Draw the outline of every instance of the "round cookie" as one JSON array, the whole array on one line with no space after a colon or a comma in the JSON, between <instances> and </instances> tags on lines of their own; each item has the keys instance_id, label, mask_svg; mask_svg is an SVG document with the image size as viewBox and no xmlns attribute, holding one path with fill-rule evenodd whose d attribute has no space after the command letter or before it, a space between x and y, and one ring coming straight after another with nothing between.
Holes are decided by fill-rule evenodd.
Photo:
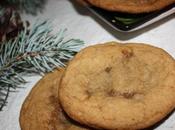
<instances>
[{"instance_id":1,"label":"round cookie","mask_svg":"<svg viewBox=\"0 0 175 130\"><path fill-rule=\"evenodd\" d=\"M173 58L163 50L146 44L122 44L114 42L96 45L88 47L79 52L68 65L61 82L59 90L59 95L61 104L68 115L75 120L95 128L114 129L142 129L151 126L162 119L175 108L175 63Z\"/></svg>"},{"instance_id":2,"label":"round cookie","mask_svg":"<svg viewBox=\"0 0 175 130\"><path fill-rule=\"evenodd\" d=\"M56 70L52 73L47 74L43 79L42 78L39 82L32 90L28 96L23 104L20 115L20 122L21 130L90 130L90 129L83 127L71 120L65 114L61 108L58 99L58 89L60 80L64 70Z\"/></svg>"},{"instance_id":3,"label":"round cookie","mask_svg":"<svg viewBox=\"0 0 175 130\"><path fill-rule=\"evenodd\" d=\"M104 9L112 11L116 11L130 13L145 13L154 11L159 10L171 4L175 3L175 0L86 0L89 2L93 5Z\"/></svg>"}]
</instances>

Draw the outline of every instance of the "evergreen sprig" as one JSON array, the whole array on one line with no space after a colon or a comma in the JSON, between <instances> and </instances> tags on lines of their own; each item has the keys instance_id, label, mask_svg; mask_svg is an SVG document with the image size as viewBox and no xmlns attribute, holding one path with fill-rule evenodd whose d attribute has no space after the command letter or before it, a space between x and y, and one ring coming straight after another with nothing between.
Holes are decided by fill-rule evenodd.
<instances>
[{"instance_id":1,"label":"evergreen sprig","mask_svg":"<svg viewBox=\"0 0 175 130\"><path fill-rule=\"evenodd\" d=\"M49 22L45 21L38 24L35 24L32 29L28 32L27 28L20 32L18 36L14 39L9 41L3 42L0 46L0 112L4 106L6 104L9 93L9 92L13 91L17 88L22 84L26 82L23 77L24 75L33 73L37 73L42 74L52 71L54 68L58 67L65 66L66 61L67 61L73 57L76 52L78 52L84 43L81 40L77 39L64 40L64 36L65 30L61 30L55 35L52 34L52 27L51 27Z\"/></svg>"}]
</instances>

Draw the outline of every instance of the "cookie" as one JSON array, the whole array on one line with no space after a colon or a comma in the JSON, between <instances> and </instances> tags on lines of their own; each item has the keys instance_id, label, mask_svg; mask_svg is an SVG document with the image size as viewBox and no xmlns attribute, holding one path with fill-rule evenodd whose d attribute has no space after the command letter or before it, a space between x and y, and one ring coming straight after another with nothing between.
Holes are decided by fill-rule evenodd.
<instances>
[{"instance_id":1,"label":"cookie","mask_svg":"<svg viewBox=\"0 0 175 130\"><path fill-rule=\"evenodd\" d=\"M23 104L20 115L20 122L21 130L91 130L82 126L81 126L73 121L68 117L65 114L60 106L58 99L58 92L59 82L61 77L64 70L57 70L52 73L48 74L42 79L39 82L32 90L28 96Z\"/></svg>"},{"instance_id":2,"label":"cookie","mask_svg":"<svg viewBox=\"0 0 175 130\"><path fill-rule=\"evenodd\" d=\"M146 13L158 10L160 10L169 5L175 3L175 0L86 0L90 3L95 6L102 8L106 10L112 11L116 11L130 13Z\"/></svg>"},{"instance_id":3,"label":"cookie","mask_svg":"<svg viewBox=\"0 0 175 130\"><path fill-rule=\"evenodd\" d=\"M112 130L123 129L142 129L151 126L162 119L175 108L175 61L170 55L163 50L159 48L144 44L138 44L134 43L122 44L114 42L101 44L88 47L79 52L68 65L64 75L60 84L59 92L59 96L61 104L66 113L72 118L77 121L95 128L114 129Z\"/></svg>"}]
</instances>

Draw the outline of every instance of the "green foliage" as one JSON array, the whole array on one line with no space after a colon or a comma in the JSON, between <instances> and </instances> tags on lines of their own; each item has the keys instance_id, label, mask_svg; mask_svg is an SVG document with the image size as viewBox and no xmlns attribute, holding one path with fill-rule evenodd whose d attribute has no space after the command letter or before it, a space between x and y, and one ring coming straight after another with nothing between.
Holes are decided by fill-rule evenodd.
<instances>
[{"instance_id":1,"label":"green foliage","mask_svg":"<svg viewBox=\"0 0 175 130\"><path fill-rule=\"evenodd\" d=\"M133 17L128 18L122 17L117 17L116 15L115 19L126 25L129 25L134 23L140 20L140 18L131 18Z\"/></svg>"},{"instance_id":2,"label":"green foliage","mask_svg":"<svg viewBox=\"0 0 175 130\"><path fill-rule=\"evenodd\" d=\"M61 30L55 35L51 34L52 30L52 28L49 23L49 22L46 21L38 24L35 24L29 33L27 29L26 29L20 32L18 36L13 40L7 41L0 44L0 111L6 103L9 92L19 87L22 83L26 83L26 82L23 78L24 75L34 73L38 73L43 75L43 74L51 71L57 67L61 67L66 65L64 64L69 60L79 51L81 47L84 43L80 40L76 39L64 40L64 36L65 30Z\"/></svg>"}]
</instances>

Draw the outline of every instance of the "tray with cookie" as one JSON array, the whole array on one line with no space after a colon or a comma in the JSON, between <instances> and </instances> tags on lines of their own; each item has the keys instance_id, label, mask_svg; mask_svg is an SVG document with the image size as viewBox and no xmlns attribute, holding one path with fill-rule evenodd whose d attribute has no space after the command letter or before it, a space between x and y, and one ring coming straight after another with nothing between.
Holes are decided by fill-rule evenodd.
<instances>
[{"instance_id":1,"label":"tray with cookie","mask_svg":"<svg viewBox=\"0 0 175 130\"><path fill-rule=\"evenodd\" d=\"M134 0L124 1L124 2L120 0L107 0L109 1L101 0L77 0L83 5L88 8L88 9L102 20L104 21L115 29L119 31L126 32L130 32L138 30L158 21L170 15L175 13L175 0L156 0L158 1L152 0L147 1L141 0L137 0L139 1Z\"/></svg>"}]
</instances>

